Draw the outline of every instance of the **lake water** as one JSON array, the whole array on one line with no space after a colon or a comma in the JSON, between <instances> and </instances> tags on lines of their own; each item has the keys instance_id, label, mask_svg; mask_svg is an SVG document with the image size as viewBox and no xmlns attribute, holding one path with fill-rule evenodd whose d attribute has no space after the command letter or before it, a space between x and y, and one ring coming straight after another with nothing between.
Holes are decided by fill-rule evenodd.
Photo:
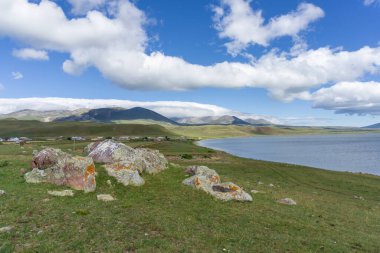
<instances>
[{"instance_id":1,"label":"lake water","mask_svg":"<svg viewBox=\"0 0 380 253\"><path fill-rule=\"evenodd\" d=\"M318 135L296 136L273 136L241 138L216 139L199 141L198 145L224 151L237 156L254 159L302 165L332 170L341 171L359 172L380 175L380 134L338 134L334 135Z\"/></svg>"}]
</instances>

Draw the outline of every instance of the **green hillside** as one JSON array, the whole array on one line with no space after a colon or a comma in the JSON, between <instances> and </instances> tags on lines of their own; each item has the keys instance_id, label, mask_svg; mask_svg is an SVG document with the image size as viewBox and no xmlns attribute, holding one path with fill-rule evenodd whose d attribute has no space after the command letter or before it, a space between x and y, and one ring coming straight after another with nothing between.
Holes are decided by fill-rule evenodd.
<instances>
[{"instance_id":1,"label":"green hillside","mask_svg":"<svg viewBox=\"0 0 380 253\"><path fill-rule=\"evenodd\" d=\"M29 121L8 119L6 120L0 120L0 137L22 136L29 137L46 137L69 136L89 136L87 137L96 136L121 136L125 135L140 136L171 136L175 135L168 130L161 126L157 125L126 124L99 123L87 122L51 122Z\"/></svg>"}]
</instances>

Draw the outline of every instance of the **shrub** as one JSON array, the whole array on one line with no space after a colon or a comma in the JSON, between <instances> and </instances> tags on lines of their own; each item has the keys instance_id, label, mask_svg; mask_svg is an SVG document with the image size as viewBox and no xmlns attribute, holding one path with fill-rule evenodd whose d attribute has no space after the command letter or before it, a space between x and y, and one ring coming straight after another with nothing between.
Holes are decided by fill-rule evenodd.
<instances>
[{"instance_id":1,"label":"shrub","mask_svg":"<svg viewBox=\"0 0 380 253\"><path fill-rule=\"evenodd\" d=\"M183 159L193 159L193 156L190 154L182 154L181 157Z\"/></svg>"},{"instance_id":2,"label":"shrub","mask_svg":"<svg viewBox=\"0 0 380 253\"><path fill-rule=\"evenodd\" d=\"M10 162L6 160L4 161L0 161L0 167L5 167L9 165L10 163Z\"/></svg>"}]
</instances>

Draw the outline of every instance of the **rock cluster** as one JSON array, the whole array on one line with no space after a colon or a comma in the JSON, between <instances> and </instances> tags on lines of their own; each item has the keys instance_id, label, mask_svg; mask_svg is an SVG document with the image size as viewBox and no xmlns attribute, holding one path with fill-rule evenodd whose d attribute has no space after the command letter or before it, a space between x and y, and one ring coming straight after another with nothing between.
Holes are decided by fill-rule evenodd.
<instances>
[{"instance_id":1,"label":"rock cluster","mask_svg":"<svg viewBox=\"0 0 380 253\"><path fill-rule=\"evenodd\" d=\"M167 168L168 162L164 156L159 152L160 151L140 148L138 149L134 149L122 143L119 143L112 140L104 140L106 141L92 143L87 146L85 150L88 154L95 162L104 163L107 173L111 176L116 178L118 182L122 183L124 185L129 185L140 186L144 184L144 179L139 175L142 173L155 174L164 170Z\"/></svg>"},{"instance_id":2,"label":"rock cluster","mask_svg":"<svg viewBox=\"0 0 380 253\"><path fill-rule=\"evenodd\" d=\"M73 156L58 149L47 148L34 155L32 166L33 170L23 175L27 183L39 183L46 182L55 184L68 186L76 190L82 190L86 192L90 192L94 191L96 187L95 174L95 168L92 158Z\"/></svg>"},{"instance_id":3,"label":"rock cluster","mask_svg":"<svg viewBox=\"0 0 380 253\"><path fill-rule=\"evenodd\" d=\"M252 197L241 188L235 184L230 182L226 182L222 183L219 176L216 171L209 168L205 166L190 166L186 168L186 172L192 176L184 180L183 183L184 184L204 191L216 198L225 201L235 200L238 201L252 201Z\"/></svg>"}]
</instances>

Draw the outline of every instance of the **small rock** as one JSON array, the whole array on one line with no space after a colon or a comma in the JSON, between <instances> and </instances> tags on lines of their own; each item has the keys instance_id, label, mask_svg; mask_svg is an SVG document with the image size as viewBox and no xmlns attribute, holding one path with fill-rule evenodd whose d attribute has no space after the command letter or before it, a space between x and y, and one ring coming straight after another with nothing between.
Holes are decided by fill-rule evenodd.
<instances>
[{"instance_id":1,"label":"small rock","mask_svg":"<svg viewBox=\"0 0 380 253\"><path fill-rule=\"evenodd\" d=\"M50 201L50 199L48 198L46 198L42 200L42 202L46 202L45 203Z\"/></svg>"},{"instance_id":2,"label":"small rock","mask_svg":"<svg viewBox=\"0 0 380 253\"><path fill-rule=\"evenodd\" d=\"M143 235L147 236L150 234L146 233Z\"/></svg>"},{"instance_id":3,"label":"small rock","mask_svg":"<svg viewBox=\"0 0 380 253\"><path fill-rule=\"evenodd\" d=\"M9 232L13 229L11 226L8 226L0 228L0 233L4 233Z\"/></svg>"},{"instance_id":4,"label":"small rock","mask_svg":"<svg viewBox=\"0 0 380 253\"><path fill-rule=\"evenodd\" d=\"M101 194L97 195L97 200L107 202L116 200L110 195L108 194Z\"/></svg>"},{"instance_id":5,"label":"small rock","mask_svg":"<svg viewBox=\"0 0 380 253\"><path fill-rule=\"evenodd\" d=\"M0 190L0 196L3 195L7 194L6 193L4 190Z\"/></svg>"},{"instance_id":6,"label":"small rock","mask_svg":"<svg viewBox=\"0 0 380 253\"><path fill-rule=\"evenodd\" d=\"M355 200L356 199L363 200L365 199L361 196L358 196L354 195ZM0 195L1 195L1 194L0 193Z\"/></svg>"},{"instance_id":7,"label":"small rock","mask_svg":"<svg viewBox=\"0 0 380 253\"><path fill-rule=\"evenodd\" d=\"M264 192L256 190L251 190L251 193L256 194L260 193L264 193Z\"/></svg>"},{"instance_id":8,"label":"small rock","mask_svg":"<svg viewBox=\"0 0 380 253\"><path fill-rule=\"evenodd\" d=\"M274 185L272 183L267 186L271 187L274 187Z\"/></svg>"},{"instance_id":9,"label":"small rock","mask_svg":"<svg viewBox=\"0 0 380 253\"><path fill-rule=\"evenodd\" d=\"M259 185L263 185L264 183L260 181L258 181L257 184Z\"/></svg>"},{"instance_id":10,"label":"small rock","mask_svg":"<svg viewBox=\"0 0 380 253\"><path fill-rule=\"evenodd\" d=\"M59 196L61 197L66 196L70 196L70 197L74 196L74 192L71 190L64 190L60 191L48 191L48 194L55 196Z\"/></svg>"},{"instance_id":11,"label":"small rock","mask_svg":"<svg viewBox=\"0 0 380 253\"><path fill-rule=\"evenodd\" d=\"M289 198L283 198L285 199L281 199L277 201L278 203L288 205L297 205L297 204L293 199Z\"/></svg>"}]
</instances>

